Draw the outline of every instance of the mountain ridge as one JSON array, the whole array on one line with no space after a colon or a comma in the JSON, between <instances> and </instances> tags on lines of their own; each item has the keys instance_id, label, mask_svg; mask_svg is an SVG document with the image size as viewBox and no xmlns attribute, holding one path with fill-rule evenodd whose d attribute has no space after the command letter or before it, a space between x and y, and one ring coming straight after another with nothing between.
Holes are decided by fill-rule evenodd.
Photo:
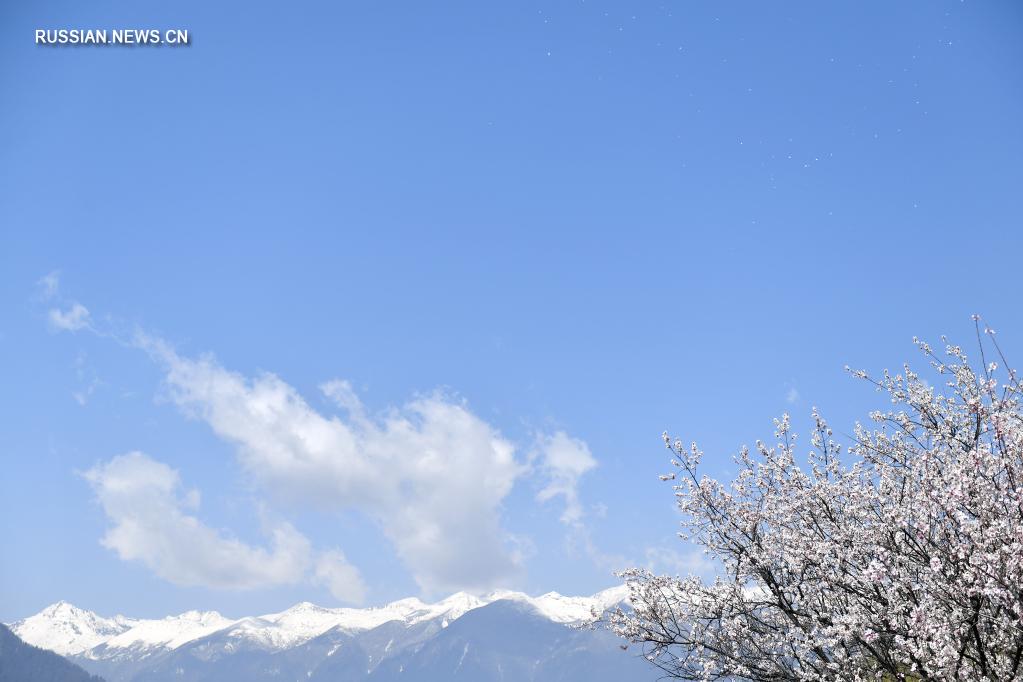
<instances>
[{"instance_id":1,"label":"mountain ridge","mask_svg":"<svg viewBox=\"0 0 1023 682\"><path fill-rule=\"evenodd\" d=\"M619 586L586 597L571 597L551 592L535 597L504 589L481 596L460 592L431 604L412 597L369 608L329 608L302 601L280 612L230 619L214 611L191 611L158 619L137 619L120 615L108 618L61 601L11 625L12 630L52 650L59 650L71 661L111 682L265 682L342 679L371 682L413 679L404 673L414 671L417 681L472 678L475 682L503 681L511 670L522 680L573 682L644 678L645 661L642 667L619 647L620 641L608 632L577 627L591 624L617 604L627 608L628 588Z\"/></svg>"},{"instance_id":2,"label":"mountain ridge","mask_svg":"<svg viewBox=\"0 0 1023 682\"><path fill-rule=\"evenodd\" d=\"M573 597L551 592L535 597L511 590L497 590L480 597L460 591L436 602L428 603L414 597L397 600L379 607L356 608L346 607L323 607L307 602L300 602L280 612L230 619L215 611L190 611L157 619L141 619L120 615L105 617L61 600L26 618L8 624L13 633L29 644L66 656L88 656L95 649L98 658L110 657L118 650L129 650L147 647L172 650L203 637L226 630L234 630L238 637L254 640L270 648L283 649L299 645L336 627L352 632L369 630L392 620L402 621L410 625L440 617L449 623L470 611L500 600L509 600L527 603L555 623L574 624L593 620L608 608L627 599L627 587L616 586L587 597Z\"/></svg>"}]
</instances>

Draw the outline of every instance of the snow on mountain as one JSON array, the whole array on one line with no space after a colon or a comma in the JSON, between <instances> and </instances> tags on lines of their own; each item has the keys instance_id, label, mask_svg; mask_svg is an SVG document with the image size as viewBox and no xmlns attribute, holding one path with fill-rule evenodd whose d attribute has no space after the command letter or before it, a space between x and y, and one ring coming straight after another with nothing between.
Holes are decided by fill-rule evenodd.
<instances>
[{"instance_id":1,"label":"snow on mountain","mask_svg":"<svg viewBox=\"0 0 1023 682\"><path fill-rule=\"evenodd\" d=\"M22 640L30 644L66 656L80 653L90 649L126 631L135 625L137 621L119 616L112 618L105 618L62 601L47 607L37 614L10 624L10 629Z\"/></svg>"},{"instance_id":2,"label":"snow on mountain","mask_svg":"<svg viewBox=\"0 0 1023 682\"><path fill-rule=\"evenodd\" d=\"M461 591L433 604L411 597L374 608L324 608L304 601L282 612L231 620L215 612L192 611L156 620L138 620L121 617L105 618L63 602L48 607L36 615L12 624L11 629L26 642L65 655L77 655L90 660L143 659L157 652L166 652L217 633L239 644L253 645L266 650L286 650L303 644L335 628L348 633L365 632L391 621L403 622L407 627L441 618L443 627L468 612L503 599L526 603L547 619L562 624L585 623L627 597L627 587L618 586L589 597L570 597L551 592L534 598L520 592L497 591L480 598Z\"/></svg>"},{"instance_id":3,"label":"snow on mountain","mask_svg":"<svg viewBox=\"0 0 1023 682\"><path fill-rule=\"evenodd\" d=\"M174 649L186 643L220 630L235 622L214 611L203 612L189 611L182 614L157 620L137 620L131 628L103 641L104 657L109 657L117 650L138 650L144 648L153 648ZM87 652L95 658L100 652Z\"/></svg>"},{"instance_id":4,"label":"snow on mountain","mask_svg":"<svg viewBox=\"0 0 1023 682\"><path fill-rule=\"evenodd\" d=\"M446 621L452 621L460 617L465 613L490 603L465 592L458 592L441 601L434 604L424 604L420 601L417 609L402 619L411 624L422 622L443 616ZM388 606L393 607L403 602L396 602Z\"/></svg>"},{"instance_id":5,"label":"snow on mountain","mask_svg":"<svg viewBox=\"0 0 1023 682\"><path fill-rule=\"evenodd\" d=\"M309 640L338 625L340 620L338 612L344 610L323 608L307 602L302 602L282 612L260 616L240 619L224 629L223 634L230 638L254 643L265 649L287 649Z\"/></svg>"},{"instance_id":6,"label":"snow on mountain","mask_svg":"<svg viewBox=\"0 0 1023 682\"><path fill-rule=\"evenodd\" d=\"M556 592L550 592L534 598L520 592L506 591L491 592L485 599L486 604L503 599L524 602L532 606L545 617L557 623L568 624L585 623L596 619L602 613L613 606L626 600L629 594L627 586L623 585L608 589L588 597L579 597L563 596Z\"/></svg>"},{"instance_id":7,"label":"snow on mountain","mask_svg":"<svg viewBox=\"0 0 1023 682\"><path fill-rule=\"evenodd\" d=\"M282 612L255 617L245 618L235 622L225 629L225 634L231 637L256 643L268 649L287 649L301 644L334 628L354 633L372 629L389 621L401 621L408 625L443 617L447 620L454 620L469 610L482 606L485 602L466 593L458 593L434 604L427 604L413 597L390 603L382 607L361 609L349 608L323 608L307 602L300 603Z\"/></svg>"}]
</instances>

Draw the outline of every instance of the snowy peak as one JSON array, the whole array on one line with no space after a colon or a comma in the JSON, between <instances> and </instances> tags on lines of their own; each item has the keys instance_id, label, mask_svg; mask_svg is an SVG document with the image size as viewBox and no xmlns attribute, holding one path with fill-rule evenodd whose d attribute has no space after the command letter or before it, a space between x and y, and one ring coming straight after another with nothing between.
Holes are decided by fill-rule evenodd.
<instances>
[{"instance_id":1,"label":"snowy peak","mask_svg":"<svg viewBox=\"0 0 1023 682\"><path fill-rule=\"evenodd\" d=\"M281 613L280 615L289 614L294 615L314 613L321 613L330 612L330 609L316 605L308 601L304 601L298 603Z\"/></svg>"},{"instance_id":2,"label":"snowy peak","mask_svg":"<svg viewBox=\"0 0 1023 682\"><path fill-rule=\"evenodd\" d=\"M549 592L538 597L532 597L520 592L501 590L490 593L484 599L486 603L502 600L509 600L523 602L531 606L548 619L561 624L579 624L593 621L608 609L627 600L629 595L628 586L620 585L603 591L588 597L577 597L565 596L555 592Z\"/></svg>"},{"instance_id":3,"label":"snowy peak","mask_svg":"<svg viewBox=\"0 0 1023 682\"><path fill-rule=\"evenodd\" d=\"M410 597L386 604L382 609L387 609L400 612L412 612L426 608L428 605L423 602L419 599L415 597Z\"/></svg>"},{"instance_id":4,"label":"snowy peak","mask_svg":"<svg viewBox=\"0 0 1023 682\"><path fill-rule=\"evenodd\" d=\"M434 604L425 604L420 601L417 608L400 619L413 624L442 617L447 621L455 620L469 611L489 603L465 592L458 592Z\"/></svg>"},{"instance_id":5,"label":"snowy peak","mask_svg":"<svg viewBox=\"0 0 1023 682\"><path fill-rule=\"evenodd\" d=\"M155 648L174 649L186 643L220 630L235 622L214 611L189 611L177 616L169 616L163 619L134 621L132 627L104 641L101 646L93 647L100 649L106 658L114 655L114 650ZM90 652L90 657L97 657L101 652Z\"/></svg>"},{"instance_id":6,"label":"snowy peak","mask_svg":"<svg viewBox=\"0 0 1023 682\"><path fill-rule=\"evenodd\" d=\"M593 595L592 598L597 604L601 611L605 611L628 600L630 596L630 590L628 586L623 584L606 589Z\"/></svg>"},{"instance_id":7,"label":"snowy peak","mask_svg":"<svg viewBox=\"0 0 1023 682\"><path fill-rule=\"evenodd\" d=\"M298 645L344 623L344 614L349 609L329 609L307 602L301 602L282 612L241 619L225 631L229 637L253 642L265 648L274 649L283 649Z\"/></svg>"},{"instance_id":8,"label":"snowy peak","mask_svg":"<svg viewBox=\"0 0 1023 682\"><path fill-rule=\"evenodd\" d=\"M103 618L92 612L81 609L63 600L45 608L38 614L11 624L11 630L25 642L64 655L78 654L94 647L132 627L136 621L119 616L112 618Z\"/></svg>"},{"instance_id":9,"label":"snowy peak","mask_svg":"<svg viewBox=\"0 0 1023 682\"><path fill-rule=\"evenodd\" d=\"M38 615L53 619L68 621L68 622L95 617L97 615L79 608L65 601L61 600L43 609Z\"/></svg>"},{"instance_id":10,"label":"snowy peak","mask_svg":"<svg viewBox=\"0 0 1023 682\"><path fill-rule=\"evenodd\" d=\"M43 609L38 615L43 615L52 617L57 615L74 613L75 612L80 611L77 607L63 600L61 600Z\"/></svg>"},{"instance_id":11,"label":"snowy peak","mask_svg":"<svg viewBox=\"0 0 1023 682\"><path fill-rule=\"evenodd\" d=\"M389 603L381 607L359 609L351 608L325 608L306 602L299 603L285 611L240 621L229 630L230 635L259 643L269 648L287 648L301 644L330 630L336 628L352 633L366 631L392 621L399 621L411 625L441 617L447 620L454 620L470 610L482 606L485 602L469 594L460 592L433 604L427 604L416 598L408 598Z\"/></svg>"}]
</instances>

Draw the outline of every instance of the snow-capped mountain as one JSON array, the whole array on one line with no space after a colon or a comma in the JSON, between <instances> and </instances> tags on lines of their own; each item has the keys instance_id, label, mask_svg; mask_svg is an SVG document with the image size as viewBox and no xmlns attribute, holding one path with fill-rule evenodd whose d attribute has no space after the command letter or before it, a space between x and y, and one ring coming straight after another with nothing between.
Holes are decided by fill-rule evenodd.
<instances>
[{"instance_id":1,"label":"snow-capped mountain","mask_svg":"<svg viewBox=\"0 0 1023 682\"><path fill-rule=\"evenodd\" d=\"M627 599L629 590L625 585L610 588L588 597L579 597L563 596L556 592L549 592L538 597L533 598L519 592L503 591L494 592L488 595L486 603L502 600L509 600L528 604L548 619L560 624L580 624L595 620L604 612Z\"/></svg>"},{"instance_id":2,"label":"snow-capped mountain","mask_svg":"<svg viewBox=\"0 0 1023 682\"><path fill-rule=\"evenodd\" d=\"M556 641L569 644L579 657L586 650L592 662L607 656L629 668L632 656L617 656L618 645L609 635L566 627L589 623L627 598L627 588L620 586L586 597L569 597L552 592L536 597L513 591L496 591L481 598L461 592L432 604L411 597L376 608L323 608L305 601L279 613L230 619L215 612L192 611L161 619L105 618L62 602L9 626L25 642L65 655L89 671L103 676L110 682L155 682L159 680L210 680L391 679L406 670L421 669L441 678L471 668L473 679L486 680L488 669L500 680L505 670L539 670L560 666ZM589 674L578 679L598 680L616 665L602 664L603 670L591 669L593 664L580 659L578 666ZM470 621L487 627L464 625Z\"/></svg>"},{"instance_id":3,"label":"snow-capped mountain","mask_svg":"<svg viewBox=\"0 0 1023 682\"><path fill-rule=\"evenodd\" d=\"M136 626L140 621L119 616L112 618L104 618L63 601L59 601L35 615L12 624L9 627L21 640L38 647L66 656L84 652Z\"/></svg>"},{"instance_id":4,"label":"snow-capped mountain","mask_svg":"<svg viewBox=\"0 0 1023 682\"><path fill-rule=\"evenodd\" d=\"M201 638L230 626L235 622L215 612L188 611L182 614L157 620L142 620L122 619L133 623L130 628L103 641L87 650L77 652L78 656L95 660L104 660L137 662L166 651L174 650L187 643ZM14 624L13 630L19 625Z\"/></svg>"}]
</instances>

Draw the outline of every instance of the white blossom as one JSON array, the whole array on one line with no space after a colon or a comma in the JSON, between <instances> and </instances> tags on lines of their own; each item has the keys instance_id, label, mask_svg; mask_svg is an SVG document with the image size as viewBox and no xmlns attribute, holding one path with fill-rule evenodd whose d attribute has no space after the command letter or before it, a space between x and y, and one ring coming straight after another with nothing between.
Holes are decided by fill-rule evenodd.
<instances>
[{"instance_id":1,"label":"white blossom","mask_svg":"<svg viewBox=\"0 0 1023 682\"><path fill-rule=\"evenodd\" d=\"M663 434L679 476L673 488L683 519L681 536L698 544L720 565L720 576L709 583L695 577L675 578L632 569L621 574L631 589L631 608L615 611L608 623L619 635L644 646L644 654L670 677L691 680L1023 680L1023 416L1019 383L1010 369L1001 383L994 377L999 365L983 361L978 375L959 346L948 345L942 359L925 342L915 342L942 381L929 383L908 367L878 379L850 370L889 396L890 408L870 414L874 429L856 424L850 446L842 449L815 408L814 428L805 465L797 464L795 438L787 415L776 421L775 442L740 451L736 479L725 484L697 472L702 451Z\"/></svg>"}]
</instances>

